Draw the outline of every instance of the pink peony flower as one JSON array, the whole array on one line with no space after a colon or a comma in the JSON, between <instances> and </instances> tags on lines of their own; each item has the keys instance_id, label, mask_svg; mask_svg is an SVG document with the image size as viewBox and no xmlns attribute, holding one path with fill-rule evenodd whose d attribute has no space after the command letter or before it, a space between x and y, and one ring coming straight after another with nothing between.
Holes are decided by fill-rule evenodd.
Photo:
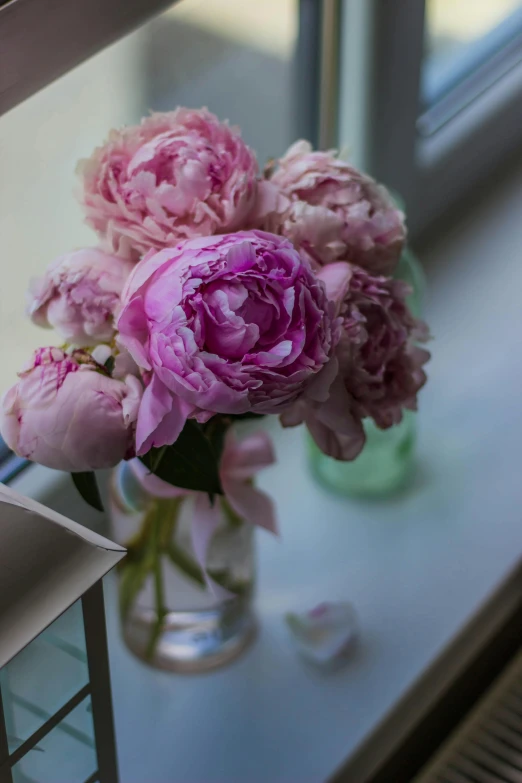
<instances>
[{"instance_id":1,"label":"pink peony flower","mask_svg":"<svg viewBox=\"0 0 522 783\"><path fill-rule=\"evenodd\" d=\"M134 455L134 431L142 389L141 382L133 376L128 376L125 381L114 380L107 375L83 352L75 352L71 357L59 348L39 348L34 354L31 361L19 374L19 381L3 395L0 413L0 431L8 446L18 455L55 469L76 472L112 467L122 459Z\"/></svg>"},{"instance_id":2,"label":"pink peony flower","mask_svg":"<svg viewBox=\"0 0 522 783\"><path fill-rule=\"evenodd\" d=\"M402 421L403 409L417 410L417 394L427 380L423 367L430 357L429 353L415 344L427 340L428 332L426 325L412 316L406 304L406 299L410 292L409 286L402 281L370 275L364 270L353 266L341 304L341 315L343 319L343 332L338 351L341 375L352 402L352 409L360 418L371 417L379 428L385 429Z\"/></svg>"},{"instance_id":3,"label":"pink peony flower","mask_svg":"<svg viewBox=\"0 0 522 783\"><path fill-rule=\"evenodd\" d=\"M380 428L385 429L401 421L404 409L417 410L417 394L427 380L422 366L428 361L430 354L415 343L427 339L427 327L411 315L405 302L410 288L401 281L371 275L360 268L344 262L324 267L318 275L325 283L328 294L336 303L343 322L342 334L337 350L339 373L330 390L330 395L326 403L314 404L299 402L282 416L283 425L291 426L305 420L318 445L325 453L338 459L348 460L355 458L363 447L365 438L361 420L370 416Z\"/></svg>"},{"instance_id":4,"label":"pink peony flower","mask_svg":"<svg viewBox=\"0 0 522 783\"><path fill-rule=\"evenodd\" d=\"M118 323L121 341L150 379L140 407L137 429L137 454L145 453L152 445L156 447L174 442L189 415L206 422L214 413L237 414L252 411L259 413L278 413L305 393L314 399L328 397L328 389L336 370L336 361L332 357L339 334L338 320L333 315L334 305L327 301L324 287L288 240L261 232L253 231L187 241L176 248L148 254L131 274L122 297L122 310Z\"/></svg>"},{"instance_id":5,"label":"pink peony flower","mask_svg":"<svg viewBox=\"0 0 522 783\"><path fill-rule=\"evenodd\" d=\"M239 130L221 122L206 109L196 110L179 108L172 112L152 114L139 125L112 132L106 144L96 150L91 158L80 162L79 172L83 181L82 199L88 224L96 230L111 251L136 260L151 248L160 249L175 245L181 240L227 232L243 227L245 218L251 210L256 194L257 161L253 152L241 139Z\"/></svg>"},{"instance_id":6,"label":"pink peony flower","mask_svg":"<svg viewBox=\"0 0 522 783\"><path fill-rule=\"evenodd\" d=\"M37 325L48 328L54 328L66 342L79 346L91 346L99 342L110 341L115 335L114 317L118 308L121 294L125 281L133 267L131 263L93 248L75 251L60 257L50 266L44 276L32 282L29 293L28 313Z\"/></svg>"},{"instance_id":7,"label":"pink peony flower","mask_svg":"<svg viewBox=\"0 0 522 783\"><path fill-rule=\"evenodd\" d=\"M314 264L323 265L338 261L347 261L358 265L375 274L391 274L399 260L406 237L403 213L397 209L385 188L337 157L333 152L312 151L310 143L299 141L291 146L267 181L260 184L256 208L252 220L266 230L286 236L299 248L305 252Z\"/></svg>"}]
</instances>

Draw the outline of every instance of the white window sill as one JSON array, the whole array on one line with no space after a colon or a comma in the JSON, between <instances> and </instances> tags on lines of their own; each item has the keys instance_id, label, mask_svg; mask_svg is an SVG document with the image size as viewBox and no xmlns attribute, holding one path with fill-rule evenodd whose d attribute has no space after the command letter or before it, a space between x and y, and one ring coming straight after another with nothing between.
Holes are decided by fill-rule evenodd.
<instances>
[{"instance_id":1,"label":"white window sill","mask_svg":"<svg viewBox=\"0 0 522 783\"><path fill-rule=\"evenodd\" d=\"M38 465L31 465L8 483L14 490L31 497L79 523L99 532L107 528L105 517L82 501L69 475Z\"/></svg>"},{"instance_id":2,"label":"white window sill","mask_svg":"<svg viewBox=\"0 0 522 783\"><path fill-rule=\"evenodd\" d=\"M253 648L230 668L200 677L179 677L147 669L128 653L119 638L114 577L107 581L109 629L116 722L122 783L142 783L147 780L313 782L326 780L345 764L347 782L359 783L429 703L433 695L465 662L475 640L486 636L520 594L518 571L522 545L520 460L522 363L520 346L522 271L518 250L522 245L522 223L518 216L522 178L520 173L435 250L437 265L432 265L429 319L435 337L429 384L423 395L419 444L419 477L411 493L380 503L353 502L327 494L308 477L302 431L276 431L279 464L264 473L260 483L275 497L281 522L281 541L260 532L258 610L262 632ZM324 676L300 663L290 648L282 618L286 610L307 607L326 599L352 600L361 616L363 640L346 669ZM71 479L34 467L12 484L87 524L100 524L100 518L75 500ZM470 632L459 640L458 653L446 654L449 646L466 626ZM495 595L496 602L476 620L478 611Z\"/></svg>"}]
</instances>

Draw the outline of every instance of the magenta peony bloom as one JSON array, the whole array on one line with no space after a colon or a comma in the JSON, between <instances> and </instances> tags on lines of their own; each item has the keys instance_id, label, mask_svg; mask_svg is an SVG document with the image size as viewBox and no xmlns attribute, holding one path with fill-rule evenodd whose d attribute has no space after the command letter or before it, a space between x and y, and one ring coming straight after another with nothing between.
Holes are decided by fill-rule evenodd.
<instances>
[{"instance_id":1,"label":"magenta peony bloom","mask_svg":"<svg viewBox=\"0 0 522 783\"><path fill-rule=\"evenodd\" d=\"M290 426L305 421L319 446L325 453L338 459L348 460L355 458L363 447L365 438L361 420L369 416L380 428L385 429L401 421L404 409L417 410L417 394L427 380L422 366L428 361L430 354L415 343L427 339L427 327L411 315L405 302L410 289L405 283L384 277L373 276L361 268L344 263L325 266L318 275L325 283L329 297L336 302L343 322L342 334L337 350L339 373L330 390L330 395L326 403L312 404L300 401L282 416L283 425Z\"/></svg>"},{"instance_id":2,"label":"magenta peony bloom","mask_svg":"<svg viewBox=\"0 0 522 783\"><path fill-rule=\"evenodd\" d=\"M402 281L369 275L366 271L353 266L341 305L341 315L343 319L343 332L338 351L341 375L352 402L352 409L357 416L372 418L378 427L385 429L402 421L403 409L417 410L417 394L427 380L423 367L430 357L429 353L415 344L428 338L427 326L413 317L406 304L406 298L410 292L409 286Z\"/></svg>"},{"instance_id":3,"label":"magenta peony bloom","mask_svg":"<svg viewBox=\"0 0 522 783\"><path fill-rule=\"evenodd\" d=\"M19 381L3 395L0 413L0 431L8 446L18 455L55 469L76 472L112 467L122 459L134 455L134 429L143 388L141 383L135 376L128 376L124 382L112 379L83 352L79 351L70 356L57 348L39 348L34 354L30 363L19 374Z\"/></svg>"},{"instance_id":4,"label":"magenta peony bloom","mask_svg":"<svg viewBox=\"0 0 522 783\"><path fill-rule=\"evenodd\" d=\"M285 236L308 255L313 264L323 265L338 261L347 261L358 265L374 274L391 274L399 260L406 238L404 215L397 209L385 188L337 157L333 152L312 151L310 143L299 141L290 147L268 180L260 184L257 203L252 219L263 228Z\"/></svg>"},{"instance_id":5,"label":"magenta peony bloom","mask_svg":"<svg viewBox=\"0 0 522 783\"><path fill-rule=\"evenodd\" d=\"M112 132L106 144L96 150L91 158L80 162L79 171L83 181L82 201L85 209L87 222L97 231L111 251L136 260L151 248L160 249L176 245L181 240L227 232L244 227L244 219L251 210L256 194L257 161L253 152L241 139L239 130L221 122L206 109L196 110L179 108L172 112L152 114L139 125Z\"/></svg>"},{"instance_id":6,"label":"magenta peony bloom","mask_svg":"<svg viewBox=\"0 0 522 783\"><path fill-rule=\"evenodd\" d=\"M114 317L118 308L121 294L125 281L133 267L130 262L103 252L94 247L75 251L60 257L49 267L44 277L33 281L30 288L28 312L34 323L40 326L55 329L66 342L79 346L92 346L99 342L110 341L115 335Z\"/></svg>"},{"instance_id":7,"label":"magenta peony bloom","mask_svg":"<svg viewBox=\"0 0 522 783\"><path fill-rule=\"evenodd\" d=\"M187 241L176 248L148 254L131 274L122 297L122 310L118 323L121 341L150 379L140 407L137 429L137 450L140 455L149 449L174 442L189 415L206 422L214 413L239 414L249 411L260 413L278 413L304 394L314 398L325 398L337 365L332 356L339 334L338 320L333 315L334 305L327 301L324 287L288 240L267 233L252 231Z\"/></svg>"}]
</instances>

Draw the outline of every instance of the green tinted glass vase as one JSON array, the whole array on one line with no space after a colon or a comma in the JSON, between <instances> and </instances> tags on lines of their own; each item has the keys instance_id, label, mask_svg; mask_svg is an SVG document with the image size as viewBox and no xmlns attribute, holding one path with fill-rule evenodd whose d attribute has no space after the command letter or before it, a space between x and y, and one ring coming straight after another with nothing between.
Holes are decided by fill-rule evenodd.
<instances>
[{"instance_id":1,"label":"green tinted glass vase","mask_svg":"<svg viewBox=\"0 0 522 783\"><path fill-rule=\"evenodd\" d=\"M363 451L354 462L339 462L324 455L308 435L309 458L313 473L322 484L342 494L356 496L382 496L400 489L405 485L412 474L414 465L416 437L416 414L406 411L401 423L387 430L379 430L371 420L365 420L364 425L367 440ZM405 249L397 267L395 277L404 280L411 286L412 292L408 299L408 304L413 314L418 317L421 315L421 303L424 281L422 269L417 259L409 249Z\"/></svg>"}]
</instances>

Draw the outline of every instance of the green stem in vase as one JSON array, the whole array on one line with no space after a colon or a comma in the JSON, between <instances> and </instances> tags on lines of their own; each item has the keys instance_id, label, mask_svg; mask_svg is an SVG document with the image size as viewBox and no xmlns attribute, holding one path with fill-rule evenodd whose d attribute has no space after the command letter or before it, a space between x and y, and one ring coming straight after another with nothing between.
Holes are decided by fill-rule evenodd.
<instances>
[{"instance_id":1,"label":"green stem in vase","mask_svg":"<svg viewBox=\"0 0 522 783\"><path fill-rule=\"evenodd\" d=\"M174 499L162 500L158 499L157 502L162 510L162 522L160 534L160 545L162 552L167 553L170 544L173 539L175 530L182 504L185 498L180 497Z\"/></svg>"},{"instance_id":2,"label":"green stem in vase","mask_svg":"<svg viewBox=\"0 0 522 783\"><path fill-rule=\"evenodd\" d=\"M151 532L157 512L153 503L148 510L139 531L127 544L127 556L119 566L120 574L119 599L122 619L126 618L145 583L154 566L154 560L151 545Z\"/></svg>"},{"instance_id":3,"label":"green stem in vase","mask_svg":"<svg viewBox=\"0 0 522 783\"><path fill-rule=\"evenodd\" d=\"M205 587L205 581L201 570L197 563L190 558L174 541L171 541L167 549L167 553L172 563L188 577L199 584L200 586Z\"/></svg>"},{"instance_id":4,"label":"green stem in vase","mask_svg":"<svg viewBox=\"0 0 522 783\"><path fill-rule=\"evenodd\" d=\"M153 657L157 643L162 631L164 619L168 611L165 605L164 589L162 568L161 535L163 512L162 504L159 502L155 502L155 514L151 532L151 545L153 561L152 573L153 577L156 608L156 620L153 626L146 653L146 657L150 660Z\"/></svg>"},{"instance_id":5,"label":"green stem in vase","mask_svg":"<svg viewBox=\"0 0 522 783\"><path fill-rule=\"evenodd\" d=\"M175 528L178 520L179 506L179 502L172 513L168 517L171 521L168 534L165 538L166 544L164 550L170 559L172 563L190 579L205 589L206 585L202 570L198 564L175 540ZM215 581L223 587L230 589L227 583L227 575L225 571L213 572L210 574Z\"/></svg>"},{"instance_id":6,"label":"green stem in vase","mask_svg":"<svg viewBox=\"0 0 522 783\"><path fill-rule=\"evenodd\" d=\"M228 501L224 496L221 500L221 504L223 513L228 524L232 528L240 528L244 524L244 520L233 510Z\"/></svg>"},{"instance_id":7,"label":"green stem in vase","mask_svg":"<svg viewBox=\"0 0 522 783\"><path fill-rule=\"evenodd\" d=\"M182 503L185 498L177 498L173 500L157 501L163 507L163 521L161 533L161 547L163 552L170 558L171 562L187 576L205 588L205 581L201 570L198 565L175 541L175 532Z\"/></svg>"},{"instance_id":8,"label":"green stem in vase","mask_svg":"<svg viewBox=\"0 0 522 783\"><path fill-rule=\"evenodd\" d=\"M206 588L205 580L201 569L198 564L183 551L176 543L172 541L167 551L167 553L172 563L189 578L195 582L203 588ZM248 586L243 583L234 583L230 579L227 571L223 571L209 570L208 573L214 582L238 596L246 592Z\"/></svg>"},{"instance_id":9,"label":"green stem in vase","mask_svg":"<svg viewBox=\"0 0 522 783\"><path fill-rule=\"evenodd\" d=\"M148 659L152 659L163 628L165 617L168 613L165 600L165 592L162 567L162 560L165 555L179 571L203 589L207 587L202 570L197 562L177 543L175 533L182 506L187 498L182 497L171 499L155 498L150 504L139 531L128 543L128 555L121 567L120 590L120 607L122 618L126 618L149 576L153 581L156 617L145 653ZM210 577L218 584L238 597L247 594L251 587L250 583L235 582L231 579L228 570L208 570ZM239 527L243 522L223 499L220 499L227 524L231 529Z\"/></svg>"},{"instance_id":10,"label":"green stem in vase","mask_svg":"<svg viewBox=\"0 0 522 783\"><path fill-rule=\"evenodd\" d=\"M171 561L183 574L203 588L207 588L202 570L198 564L175 540L175 528L178 517L180 501L176 499L174 512L168 517L172 520L169 530L168 537L166 536L167 545L164 550ZM227 570L208 570L209 576L222 587L237 595L245 593L248 586L242 583L234 583L230 578ZM225 499L222 498L215 502L220 502L228 523L231 527L239 527L243 522L232 510Z\"/></svg>"}]
</instances>

